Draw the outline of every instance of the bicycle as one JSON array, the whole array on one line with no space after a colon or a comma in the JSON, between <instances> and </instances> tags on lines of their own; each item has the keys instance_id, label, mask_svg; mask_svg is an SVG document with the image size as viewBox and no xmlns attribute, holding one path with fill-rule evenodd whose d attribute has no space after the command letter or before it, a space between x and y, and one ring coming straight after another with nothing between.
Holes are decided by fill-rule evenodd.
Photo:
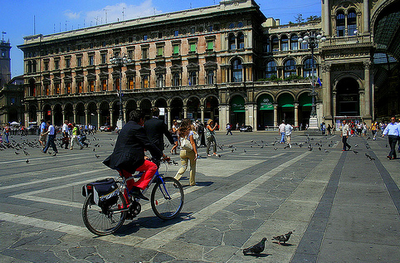
<instances>
[{"instance_id":1,"label":"bicycle","mask_svg":"<svg viewBox=\"0 0 400 263\"><path fill-rule=\"evenodd\" d=\"M129 194L126 182L135 178L140 177L141 173L135 174L127 179L123 176L122 171L118 171L120 176L117 180L107 179L111 182L115 182L115 188L112 192L107 194L110 198L105 201L96 203L95 192L92 187L86 188L87 194L83 206L82 212L83 222L89 231L97 235L109 235L115 232L124 224L125 220L135 218L141 211L140 198L134 197ZM169 220L175 218L180 212L183 206L184 200L184 194L182 185L175 178L169 177L165 177L157 171L144 191L142 191L143 195L154 183L150 200L152 209L156 216L163 220ZM89 187L92 184L88 184L83 187Z\"/></svg>"}]
</instances>

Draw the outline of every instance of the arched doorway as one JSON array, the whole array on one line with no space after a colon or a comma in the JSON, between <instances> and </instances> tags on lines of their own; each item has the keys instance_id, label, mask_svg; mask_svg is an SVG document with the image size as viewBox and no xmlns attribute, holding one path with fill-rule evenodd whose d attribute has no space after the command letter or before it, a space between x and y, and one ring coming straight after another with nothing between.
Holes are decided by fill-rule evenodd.
<instances>
[{"instance_id":1,"label":"arched doorway","mask_svg":"<svg viewBox=\"0 0 400 263\"><path fill-rule=\"evenodd\" d=\"M62 126L63 122L63 118L61 105L60 104L56 104L54 107L54 125L61 126Z\"/></svg>"},{"instance_id":2,"label":"arched doorway","mask_svg":"<svg viewBox=\"0 0 400 263\"><path fill-rule=\"evenodd\" d=\"M137 106L136 102L133 100L128 100L125 106L126 119L125 117L126 122L128 122L130 120L129 117L131 111L136 110Z\"/></svg>"},{"instance_id":3,"label":"arched doorway","mask_svg":"<svg viewBox=\"0 0 400 263\"><path fill-rule=\"evenodd\" d=\"M245 101L243 97L239 95L236 95L232 97L230 101L230 120L229 122L233 125L235 126L237 122L239 125L246 124L245 121Z\"/></svg>"},{"instance_id":4,"label":"arched doorway","mask_svg":"<svg viewBox=\"0 0 400 263\"><path fill-rule=\"evenodd\" d=\"M359 107L360 109L359 100L359 84L354 78L348 77L340 80L336 87L336 116L359 116L360 114Z\"/></svg>"},{"instance_id":5,"label":"arched doorway","mask_svg":"<svg viewBox=\"0 0 400 263\"><path fill-rule=\"evenodd\" d=\"M76 107L76 124L80 124L83 125L87 124L85 122L85 108L83 103L78 103Z\"/></svg>"},{"instance_id":6,"label":"arched doorway","mask_svg":"<svg viewBox=\"0 0 400 263\"><path fill-rule=\"evenodd\" d=\"M66 120L68 120L70 123L74 121L74 117L73 108L72 104L69 103L65 105L64 112Z\"/></svg>"},{"instance_id":7,"label":"arched doorway","mask_svg":"<svg viewBox=\"0 0 400 263\"><path fill-rule=\"evenodd\" d=\"M112 125L113 127L117 126L117 122L119 118L120 110L120 105L119 100L118 102L117 100L113 102L112 110L113 114L112 113L113 118L111 123L111 127Z\"/></svg>"},{"instance_id":8,"label":"arched doorway","mask_svg":"<svg viewBox=\"0 0 400 263\"><path fill-rule=\"evenodd\" d=\"M217 98L213 96L208 96L205 101L205 105L204 118L206 119L210 118L219 123L219 110L218 106L219 106L218 100Z\"/></svg>"},{"instance_id":9,"label":"arched doorway","mask_svg":"<svg viewBox=\"0 0 400 263\"><path fill-rule=\"evenodd\" d=\"M257 100L257 114L258 112L257 121L257 126L259 130L264 130L266 126L274 126L274 112L273 99L271 95L267 94L262 94Z\"/></svg>"},{"instance_id":10,"label":"arched doorway","mask_svg":"<svg viewBox=\"0 0 400 263\"><path fill-rule=\"evenodd\" d=\"M304 93L300 95L298 100L299 102L299 119L298 117L299 123L299 127L303 127L304 128L309 122L310 117L312 108L312 98L308 93Z\"/></svg>"},{"instance_id":11,"label":"arched doorway","mask_svg":"<svg viewBox=\"0 0 400 263\"><path fill-rule=\"evenodd\" d=\"M171 101L171 119L173 120L179 120L183 119L183 103L181 99L180 98L176 98Z\"/></svg>"},{"instance_id":12,"label":"arched doorway","mask_svg":"<svg viewBox=\"0 0 400 263\"><path fill-rule=\"evenodd\" d=\"M151 117L151 111L152 105L150 100L149 99L146 99L142 100L140 104L140 108L142 112L143 113L144 113L146 119L152 118Z\"/></svg>"},{"instance_id":13,"label":"arched doorway","mask_svg":"<svg viewBox=\"0 0 400 263\"><path fill-rule=\"evenodd\" d=\"M51 120L52 114L51 106L49 105L45 105L43 108L43 119L46 121Z\"/></svg>"},{"instance_id":14,"label":"arched doorway","mask_svg":"<svg viewBox=\"0 0 400 263\"><path fill-rule=\"evenodd\" d=\"M41 120L37 120L37 109L35 105L30 105L29 110L29 121L31 122L35 122L35 121L37 122Z\"/></svg>"},{"instance_id":15,"label":"arched doorway","mask_svg":"<svg viewBox=\"0 0 400 263\"><path fill-rule=\"evenodd\" d=\"M196 97L191 97L187 102L187 116L189 119L196 120L201 119L200 100Z\"/></svg>"},{"instance_id":16,"label":"arched doorway","mask_svg":"<svg viewBox=\"0 0 400 263\"><path fill-rule=\"evenodd\" d=\"M283 119L287 123L294 125L294 99L292 95L287 93L282 93L278 98L278 123L281 123Z\"/></svg>"},{"instance_id":17,"label":"arched doorway","mask_svg":"<svg viewBox=\"0 0 400 263\"><path fill-rule=\"evenodd\" d=\"M93 126L98 127L97 118L97 107L95 103L94 102L90 102L88 105L88 124L95 125Z\"/></svg>"},{"instance_id":18,"label":"arched doorway","mask_svg":"<svg viewBox=\"0 0 400 263\"><path fill-rule=\"evenodd\" d=\"M107 102L102 102L100 105L100 124L98 124L98 127L105 125L110 125L110 115L109 106Z\"/></svg>"}]
</instances>

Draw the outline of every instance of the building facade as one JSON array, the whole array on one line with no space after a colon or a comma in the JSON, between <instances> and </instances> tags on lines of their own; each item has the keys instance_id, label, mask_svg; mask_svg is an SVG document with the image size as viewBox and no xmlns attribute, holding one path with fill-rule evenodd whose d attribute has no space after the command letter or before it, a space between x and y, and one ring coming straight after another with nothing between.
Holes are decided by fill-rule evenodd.
<instances>
[{"instance_id":1,"label":"building facade","mask_svg":"<svg viewBox=\"0 0 400 263\"><path fill-rule=\"evenodd\" d=\"M25 122L49 119L60 126L64 119L83 124L90 123L94 125L116 124L120 108L118 94L122 94L122 114L125 120L131 110L140 109L149 113L152 106L165 108L168 124L174 119L186 118L205 120L213 117L223 128L227 123L252 125L256 130L276 126L284 119L296 126L305 126L310 116L312 101L310 94L313 84L319 77L323 86L315 85L318 122L334 123L339 116L352 116L357 119L369 122L373 119L374 105L373 53L375 49L370 24L372 11L380 1L322 1L322 19L299 24L279 25L279 20L267 19L253 0L220 1L217 5L98 26L49 35L37 35L25 37L24 44L18 47L24 51L25 78ZM314 33L324 34L328 40L315 48L313 58L307 45L298 40L306 35ZM127 57L130 61L120 66L112 63L112 57Z\"/></svg>"}]
</instances>

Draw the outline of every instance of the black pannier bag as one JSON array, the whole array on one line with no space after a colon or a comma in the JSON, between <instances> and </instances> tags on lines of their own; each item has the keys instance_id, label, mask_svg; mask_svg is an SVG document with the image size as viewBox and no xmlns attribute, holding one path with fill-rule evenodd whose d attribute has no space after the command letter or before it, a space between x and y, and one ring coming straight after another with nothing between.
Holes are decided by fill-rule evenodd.
<instances>
[{"instance_id":1,"label":"black pannier bag","mask_svg":"<svg viewBox=\"0 0 400 263\"><path fill-rule=\"evenodd\" d=\"M86 197L88 195L93 192L93 202L98 205L102 207L102 206L106 206L114 204L118 200L119 190L117 185L114 179L112 178L108 178L106 179L100 180L84 185L82 189L82 195Z\"/></svg>"}]
</instances>

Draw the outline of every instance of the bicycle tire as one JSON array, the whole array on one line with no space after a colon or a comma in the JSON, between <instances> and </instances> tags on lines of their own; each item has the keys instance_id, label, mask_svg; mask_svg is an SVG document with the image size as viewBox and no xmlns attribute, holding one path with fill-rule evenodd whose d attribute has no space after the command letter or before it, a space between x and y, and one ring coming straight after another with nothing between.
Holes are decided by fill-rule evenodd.
<instances>
[{"instance_id":1,"label":"bicycle tire","mask_svg":"<svg viewBox=\"0 0 400 263\"><path fill-rule=\"evenodd\" d=\"M86 198L83 206L82 213L83 221L88 230L94 234L102 236L111 234L117 231L123 224L127 216L127 212L119 212L120 209L127 208L127 205L124 196L120 193L116 202L104 210L93 202L93 193L90 193ZM112 210L116 210L118 212L113 214ZM104 213L105 210L108 214Z\"/></svg>"},{"instance_id":2,"label":"bicycle tire","mask_svg":"<svg viewBox=\"0 0 400 263\"><path fill-rule=\"evenodd\" d=\"M152 209L156 216L163 220L167 220L175 218L179 213L183 207L184 199L184 195L183 188L179 181L174 178L170 177L166 177L161 179L165 182L164 183L160 180L157 181L152 191L151 198L151 203Z\"/></svg>"}]
</instances>

